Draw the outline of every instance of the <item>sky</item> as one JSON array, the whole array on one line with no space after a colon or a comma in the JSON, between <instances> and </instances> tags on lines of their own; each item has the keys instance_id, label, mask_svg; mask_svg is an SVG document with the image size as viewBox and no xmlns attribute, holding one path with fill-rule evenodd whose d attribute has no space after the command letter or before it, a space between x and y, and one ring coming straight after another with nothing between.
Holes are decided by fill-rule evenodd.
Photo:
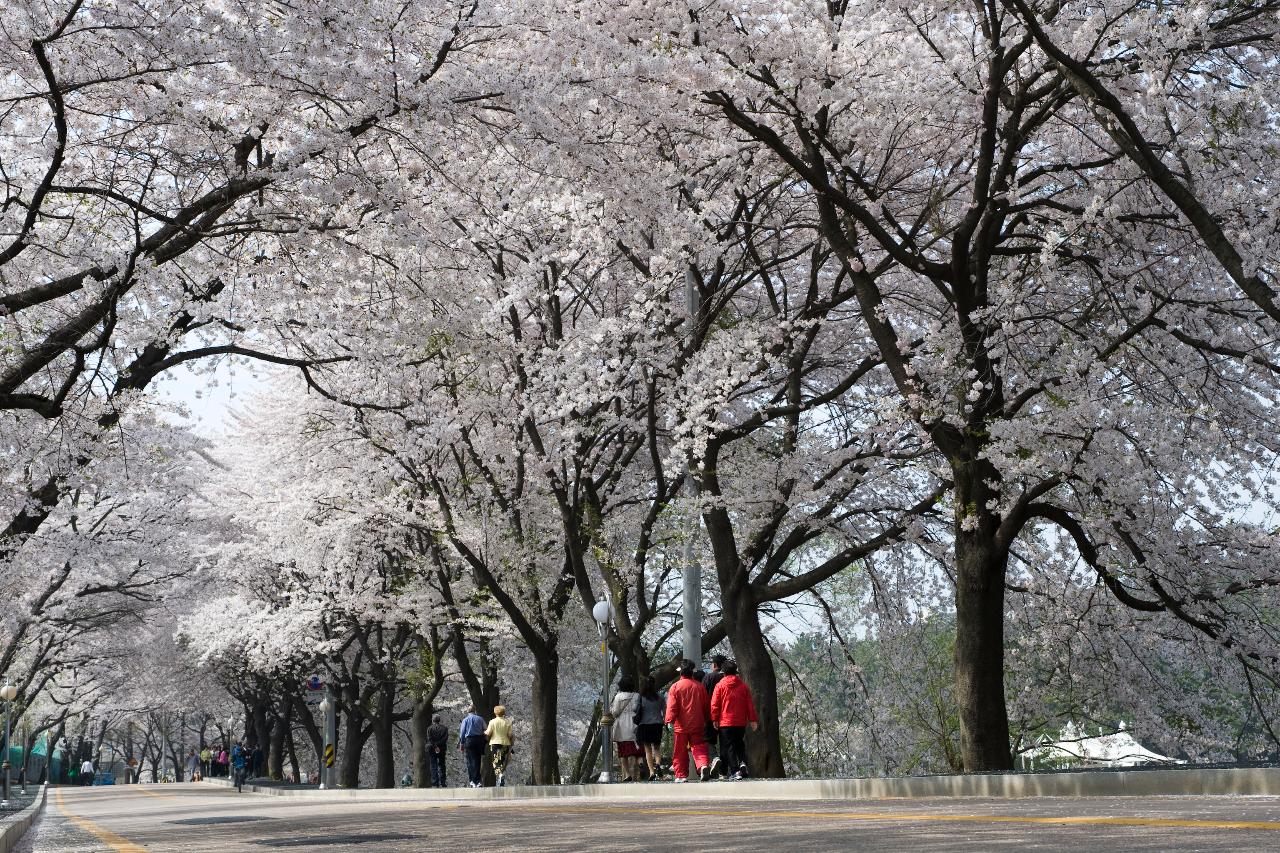
<instances>
[{"instance_id":1,"label":"sky","mask_svg":"<svg viewBox=\"0 0 1280 853\"><path fill-rule=\"evenodd\" d=\"M190 426L196 433L207 438L214 438L228 431L232 424L232 413L246 403L252 393L265 385L266 379L262 373L255 374L241 365L237 367L223 360L214 367L211 373L196 373L182 365L168 372L152 387L164 401L185 407L188 411L188 417L175 415L173 420Z\"/></svg>"}]
</instances>

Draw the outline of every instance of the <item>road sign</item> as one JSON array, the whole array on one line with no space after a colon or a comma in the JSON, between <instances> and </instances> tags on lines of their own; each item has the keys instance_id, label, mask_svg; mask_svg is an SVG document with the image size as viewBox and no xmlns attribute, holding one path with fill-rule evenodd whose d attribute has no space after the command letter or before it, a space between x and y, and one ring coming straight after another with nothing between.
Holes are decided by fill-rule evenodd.
<instances>
[{"instance_id":1,"label":"road sign","mask_svg":"<svg viewBox=\"0 0 1280 853\"><path fill-rule=\"evenodd\" d=\"M325 688L325 684L319 675L311 675L304 684L305 689L304 696L304 703L308 706L315 706L320 704L323 699Z\"/></svg>"},{"instance_id":2,"label":"road sign","mask_svg":"<svg viewBox=\"0 0 1280 853\"><path fill-rule=\"evenodd\" d=\"M333 767L335 763L335 748L333 744L327 744L324 749L324 761L326 767Z\"/></svg>"}]
</instances>

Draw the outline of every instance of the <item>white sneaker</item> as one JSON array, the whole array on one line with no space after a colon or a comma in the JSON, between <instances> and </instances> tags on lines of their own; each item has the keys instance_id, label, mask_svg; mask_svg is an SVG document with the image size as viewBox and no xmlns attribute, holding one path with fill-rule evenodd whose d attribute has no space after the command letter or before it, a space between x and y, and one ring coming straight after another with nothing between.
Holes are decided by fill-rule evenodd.
<instances>
[{"instance_id":1,"label":"white sneaker","mask_svg":"<svg viewBox=\"0 0 1280 853\"><path fill-rule=\"evenodd\" d=\"M677 777L673 780L676 784L685 783L689 781L686 777Z\"/></svg>"}]
</instances>

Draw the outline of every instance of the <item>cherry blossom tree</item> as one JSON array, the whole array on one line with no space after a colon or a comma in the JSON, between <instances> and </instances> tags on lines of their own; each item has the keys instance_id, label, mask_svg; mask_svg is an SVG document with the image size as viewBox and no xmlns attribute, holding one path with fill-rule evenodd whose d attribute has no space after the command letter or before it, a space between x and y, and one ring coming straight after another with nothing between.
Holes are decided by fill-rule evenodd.
<instances>
[{"instance_id":1,"label":"cherry blossom tree","mask_svg":"<svg viewBox=\"0 0 1280 853\"><path fill-rule=\"evenodd\" d=\"M812 218L853 286L865 335L898 403L881 415L914 430L933 447L933 471L949 485L957 631L955 667L965 770L1012 767L1004 690L1005 594L1011 556L1048 524L1069 532L1078 554L1125 607L1172 614L1255 666L1275 659L1269 632L1249 615L1259 591L1273 586L1272 572L1256 561L1268 533L1240 520L1238 493L1265 502L1271 498L1254 474L1269 467L1275 447L1253 428L1275 394L1265 320L1220 277L1222 249L1183 229L1152 166L1094 140L1097 116L1066 64L1037 50L1045 43L1001 3L893 7L848 3L777 8L718 4L660 8L635 2L604 22L606 52L630 54L638 65L666 72L644 78L692 117L716 116L739 143L771 156L810 201ZM1245 41L1178 42L1212 61L1221 48L1249 50L1267 31L1244 13ZM1116 10L1112 18L1136 32L1150 16Z\"/></svg>"},{"instance_id":2,"label":"cherry blossom tree","mask_svg":"<svg viewBox=\"0 0 1280 853\"><path fill-rule=\"evenodd\" d=\"M270 262L291 238L356 227L362 214L344 209L353 194L351 179L333 180L376 158L369 146L389 122L404 126L476 109L477 80L454 55L475 53L492 33L474 34L478 8L474 3L399 4L372 2L332 7L323 1L269 11L189 3L102 3L71 0L54 4L17 2L7 7L0 49L7 72L0 89L0 264L0 418L15 439L6 467L22 473L23 488L5 497L0 559L35 532L68 492L68 471L91 460L126 406L158 375L179 364L217 357L249 357L300 367L332 359L285 349L271 332L274 323L292 320L283 283ZM246 312L244 296L260 288L273 293Z\"/></svg>"}]
</instances>

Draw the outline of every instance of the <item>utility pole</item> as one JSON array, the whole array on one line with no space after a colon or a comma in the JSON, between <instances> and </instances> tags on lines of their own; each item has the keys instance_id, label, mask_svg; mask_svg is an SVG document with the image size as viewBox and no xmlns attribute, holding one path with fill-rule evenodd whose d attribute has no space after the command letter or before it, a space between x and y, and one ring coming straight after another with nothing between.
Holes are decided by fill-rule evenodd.
<instances>
[{"instance_id":1,"label":"utility pole","mask_svg":"<svg viewBox=\"0 0 1280 853\"><path fill-rule=\"evenodd\" d=\"M322 712L324 716L323 743L320 772L320 790L335 788L336 739L337 735L336 703L332 687L326 683L325 688L325 696L320 706Z\"/></svg>"},{"instance_id":2,"label":"utility pole","mask_svg":"<svg viewBox=\"0 0 1280 853\"><path fill-rule=\"evenodd\" d=\"M685 658L699 663L702 657L701 636L701 567L697 560L697 550L696 543L700 520L695 508L686 524L684 550L682 613L683 627L683 653ZM687 317L686 323L689 345L692 351L700 311L699 296L694 269L691 264L686 266L684 282ZM692 507L696 507L699 490L696 474L692 461L688 460L686 464L686 491Z\"/></svg>"}]
</instances>

